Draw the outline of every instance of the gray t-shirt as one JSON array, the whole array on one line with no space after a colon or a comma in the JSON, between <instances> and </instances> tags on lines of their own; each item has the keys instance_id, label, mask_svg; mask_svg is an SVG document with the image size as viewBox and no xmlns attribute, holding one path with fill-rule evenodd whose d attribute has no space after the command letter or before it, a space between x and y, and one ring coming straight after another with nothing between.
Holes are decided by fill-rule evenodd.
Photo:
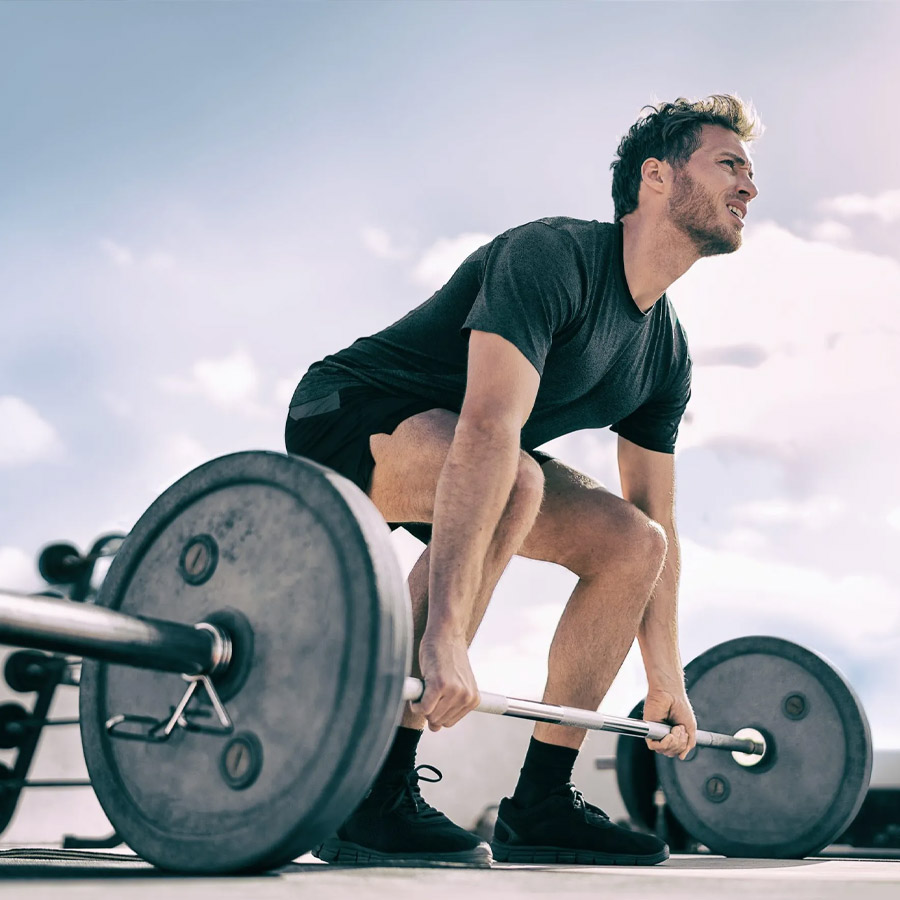
<instances>
[{"instance_id":1,"label":"gray t-shirt","mask_svg":"<svg viewBox=\"0 0 900 900\"><path fill-rule=\"evenodd\" d=\"M621 225L559 217L542 219L507 231L469 255L442 289L394 324L313 365L296 390L291 406L311 403L345 386L366 384L389 394L427 399L437 407L460 411L465 389L469 330L496 333L513 343L535 367L542 378L533 410L522 431L522 448L533 449L554 438L582 429L608 427L640 446L660 452L673 453L679 424L690 395L691 363L685 334L666 295L644 315L631 298L624 272Z\"/></svg>"}]
</instances>

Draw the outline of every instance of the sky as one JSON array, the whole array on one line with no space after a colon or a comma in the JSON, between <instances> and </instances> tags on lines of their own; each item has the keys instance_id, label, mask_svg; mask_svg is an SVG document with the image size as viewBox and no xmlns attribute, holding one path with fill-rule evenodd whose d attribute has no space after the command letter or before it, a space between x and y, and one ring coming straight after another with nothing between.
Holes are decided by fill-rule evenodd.
<instances>
[{"instance_id":1,"label":"sky","mask_svg":"<svg viewBox=\"0 0 900 900\"><path fill-rule=\"evenodd\" d=\"M689 337L695 363L694 392L676 452L679 530L683 549L680 626L684 659L740 634L776 634L819 650L845 673L865 703L877 747L900 747L894 692L900 680L900 485L896 472L900 362L900 121L896 114L900 4L860 2L367 2L1 3L0 27L0 585L25 591L42 587L34 559L46 542L63 538L86 548L101 532L127 531L158 493L194 466L226 452L254 448L280 450L289 395L309 364L398 319L437 289L470 251L509 227L552 214L611 221L609 164L619 139L648 103L731 91L756 104L767 130L752 148L757 186L739 253L700 262L668 291ZM476 675L485 690L539 695L552 630L575 579L550 565L516 560L503 578L471 654ZM565 436L544 448L619 491L613 436L594 431ZM645 689L639 657L631 654L602 708L624 715ZM408 568L422 546L401 534L394 540Z\"/></svg>"}]
</instances>

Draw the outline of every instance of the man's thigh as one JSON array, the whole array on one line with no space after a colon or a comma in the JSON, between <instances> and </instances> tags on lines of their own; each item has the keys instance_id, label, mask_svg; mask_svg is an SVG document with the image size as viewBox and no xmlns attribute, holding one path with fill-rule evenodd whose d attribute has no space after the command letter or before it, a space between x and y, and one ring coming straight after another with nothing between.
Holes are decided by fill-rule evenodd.
<instances>
[{"instance_id":1,"label":"man's thigh","mask_svg":"<svg viewBox=\"0 0 900 900\"><path fill-rule=\"evenodd\" d=\"M432 409L413 416L400 423L391 434L378 433L370 436L369 445L375 464L368 492L370 498L388 522L431 522L437 482L452 441L458 416L448 410Z\"/></svg>"},{"instance_id":2,"label":"man's thigh","mask_svg":"<svg viewBox=\"0 0 900 900\"><path fill-rule=\"evenodd\" d=\"M541 467L545 478L544 499L536 522L517 555L560 564L580 575L602 568L604 563L628 551L627 543L636 530L650 521L634 505L615 495L594 479L556 459L552 459Z\"/></svg>"},{"instance_id":3,"label":"man's thigh","mask_svg":"<svg viewBox=\"0 0 900 900\"><path fill-rule=\"evenodd\" d=\"M433 409L413 416L400 423L391 434L372 434L369 440L370 448L375 464L368 492L370 498L388 522L417 523L432 523L438 480L454 436L458 414L442 409ZM542 465L551 458L537 451L524 451Z\"/></svg>"},{"instance_id":4,"label":"man's thigh","mask_svg":"<svg viewBox=\"0 0 900 900\"><path fill-rule=\"evenodd\" d=\"M288 452L313 460L332 469L350 480L364 491L368 491L375 462L370 451L369 439L372 434L382 432L389 434L404 420L427 409L429 404L420 398L387 394L365 385L346 386L317 401L302 403L290 409L285 431L285 445Z\"/></svg>"}]
</instances>

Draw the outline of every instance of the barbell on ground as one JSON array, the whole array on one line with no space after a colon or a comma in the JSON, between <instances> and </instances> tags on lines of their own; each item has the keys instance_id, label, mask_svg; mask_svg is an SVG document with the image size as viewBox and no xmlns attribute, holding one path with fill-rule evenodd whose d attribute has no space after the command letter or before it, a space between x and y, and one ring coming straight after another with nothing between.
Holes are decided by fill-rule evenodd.
<instances>
[{"instance_id":1,"label":"barbell on ground","mask_svg":"<svg viewBox=\"0 0 900 900\"><path fill-rule=\"evenodd\" d=\"M408 676L412 645L408 591L384 521L366 496L348 480L308 460L269 452L244 452L217 459L194 470L161 495L136 524L113 561L95 606L0 592L0 642L82 655L80 724L86 764L98 799L118 834L142 857L165 869L212 873L269 869L309 851L335 829L360 801L384 759L405 701L421 697L423 683ZM722 749L700 785L673 780L672 792L685 795L685 816L693 815L697 791L741 821L738 829L753 836L754 820L774 812L751 807L763 779L784 782L782 790L770 791L772 803L797 785L796 753L803 742L802 726L782 735L785 722L817 721L818 707L838 708L843 743L857 742L828 771L840 784L824 786L841 801L830 810L827 834L799 818L788 840L730 842L735 856L761 845L772 855L803 855L820 849L850 821L863 800L871 767L871 742L862 706L839 674L776 695L769 689L745 696L743 713L727 698L702 721L722 720L723 732L699 732L698 745ZM670 730L667 725L482 693L480 711L660 740ZM752 683L767 656L742 654L737 678ZM807 701L801 715L788 716L790 697ZM688 773L702 766L682 762Z\"/></svg>"}]
</instances>

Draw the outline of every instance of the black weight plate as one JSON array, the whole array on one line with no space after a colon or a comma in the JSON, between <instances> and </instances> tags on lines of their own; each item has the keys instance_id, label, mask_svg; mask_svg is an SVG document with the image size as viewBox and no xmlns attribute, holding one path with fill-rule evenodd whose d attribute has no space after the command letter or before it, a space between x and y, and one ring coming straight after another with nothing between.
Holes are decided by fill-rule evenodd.
<instances>
[{"instance_id":1,"label":"black weight plate","mask_svg":"<svg viewBox=\"0 0 900 900\"><path fill-rule=\"evenodd\" d=\"M62 661L57 657L52 657L42 651L30 650L19 650L10 654L5 662L4 673L8 685L14 690L21 693L35 692L40 690L52 681L61 667Z\"/></svg>"},{"instance_id":2,"label":"black weight plate","mask_svg":"<svg viewBox=\"0 0 900 900\"><path fill-rule=\"evenodd\" d=\"M799 858L817 853L849 826L863 802L871 775L872 745L868 722L858 697L842 675L820 655L788 641L771 637L743 637L715 646L687 664L685 672L689 695L701 729L732 734L744 727L760 730L766 738L771 752L758 766L745 768L737 764L729 751L701 748L685 762L657 756L657 770L671 810L691 835L717 853L734 857Z\"/></svg>"},{"instance_id":3,"label":"black weight plate","mask_svg":"<svg viewBox=\"0 0 900 900\"><path fill-rule=\"evenodd\" d=\"M626 735L618 735L616 747L616 768L617 784L625 807L633 823L639 827L664 837L672 852L683 852L691 843L690 838L666 804L664 812L665 818L662 829L657 826L658 813L655 796L659 785L654 752L650 750L644 740ZM629 712L629 718L643 719L643 700Z\"/></svg>"},{"instance_id":4,"label":"black weight plate","mask_svg":"<svg viewBox=\"0 0 900 900\"><path fill-rule=\"evenodd\" d=\"M22 705L15 703L0 704L0 749L12 749L21 746L28 734L28 727L31 715Z\"/></svg>"},{"instance_id":5,"label":"black weight plate","mask_svg":"<svg viewBox=\"0 0 900 900\"><path fill-rule=\"evenodd\" d=\"M13 780L14 773L7 765L0 763L0 835L5 830L15 812L21 788L17 786L13 786L7 783Z\"/></svg>"},{"instance_id":6,"label":"black weight plate","mask_svg":"<svg viewBox=\"0 0 900 900\"><path fill-rule=\"evenodd\" d=\"M41 576L50 584L71 584L79 577L85 567L85 562L77 547L69 543L61 542L45 546L39 554L38 567Z\"/></svg>"},{"instance_id":7,"label":"black weight plate","mask_svg":"<svg viewBox=\"0 0 900 900\"><path fill-rule=\"evenodd\" d=\"M311 849L336 829L363 796L386 754L401 710L402 684L408 671L411 639L408 592L384 521L365 495L349 481L309 461L270 452L245 452L217 459L191 472L160 496L141 518L115 557L101 590L99 604L133 614L195 624L207 618L246 621L253 638L238 640L239 647L252 647L252 666L236 659L242 677L229 683L225 705L235 727L229 737L177 729L165 744L130 741L108 736L104 723L119 713L165 719L187 687L180 676L84 660L81 683L81 728L87 766L98 797L114 828L139 855L162 868L202 874L275 868ZM209 572L209 541L216 545L214 571Z\"/></svg>"}]
</instances>

